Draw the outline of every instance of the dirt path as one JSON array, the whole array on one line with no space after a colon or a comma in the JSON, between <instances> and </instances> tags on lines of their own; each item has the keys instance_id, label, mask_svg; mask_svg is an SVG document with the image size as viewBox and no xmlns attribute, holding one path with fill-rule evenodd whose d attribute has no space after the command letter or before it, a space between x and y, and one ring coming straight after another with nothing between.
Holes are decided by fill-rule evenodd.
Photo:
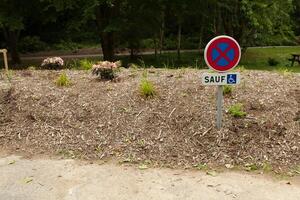
<instances>
[{"instance_id":1,"label":"dirt path","mask_svg":"<svg viewBox=\"0 0 300 200\"><path fill-rule=\"evenodd\" d=\"M256 200L260 199L267 200L295 200L300 198L300 185L295 180L283 181L273 180L267 177L250 174L244 174L233 172L228 172L219 174L215 177L207 175L202 172L164 169L154 169L140 170L133 167L128 167L109 164L100 165L96 164L79 163L72 160L27 160L14 156L0 158L0 199L11 200L82 200L80 199L91 200L97 199L106 200L118 200L137 199L141 200L160 199L166 200L200 199L204 200L208 199L212 200L217 199L239 199Z\"/></svg>"}]
</instances>

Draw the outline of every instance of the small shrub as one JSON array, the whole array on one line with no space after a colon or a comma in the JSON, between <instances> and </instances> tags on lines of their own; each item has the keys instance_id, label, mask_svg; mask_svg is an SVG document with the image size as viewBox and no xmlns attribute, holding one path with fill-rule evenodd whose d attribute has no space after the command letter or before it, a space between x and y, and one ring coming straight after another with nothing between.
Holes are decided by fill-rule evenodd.
<instances>
[{"instance_id":1,"label":"small shrub","mask_svg":"<svg viewBox=\"0 0 300 200\"><path fill-rule=\"evenodd\" d=\"M241 104L236 104L234 105L233 105L229 108L228 113L232 115L233 117L237 117L237 118L241 117L245 117L247 114L247 113L243 111L243 105Z\"/></svg>"},{"instance_id":2,"label":"small shrub","mask_svg":"<svg viewBox=\"0 0 300 200\"><path fill-rule=\"evenodd\" d=\"M72 50L70 51L75 51L83 47L82 46L82 45L79 44L71 41L67 41L61 40L60 43L52 45L54 46L52 47L56 50L64 50L68 51Z\"/></svg>"},{"instance_id":3,"label":"small shrub","mask_svg":"<svg viewBox=\"0 0 300 200\"><path fill-rule=\"evenodd\" d=\"M265 173L271 172L273 169L272 165L269 163L267 162L262 164L262 168Z\"/></svg>"},{"instance_id":4,"label":"small shrub","mask_svg":"<svg viewBox=\"0 0 300 200\"><path fill-rule=\"evenodd\" d=\"M277 72L282 75L284 76L288 76L292 74L292 71L286 67L281 67L277 69Z\"/></svg>"},{"instance_id":5,"label":"small shrub","mask_svg":"<svg viewBox=\"0 0 300 200\"><path fill-rule=\"evenodd\" d=\"M34 66L30 66L29 65L28 70L32 71L36 70L36 67Z\"/></svg>"},{"instance_id":6,"label":"small shrub","mask_svg":"<svg viewBox=\"0 0 300 200\"><path fill-rule=\"evenodd\" d=\"M11 83L13 78L13 71L12 70L8 70L8 72L6 74L7 79L9 83Z\"/></svg>"},{"instance_id":7,"label":"small shrub","mask_svg":"<svg viewBox=\"0 0 300 200\"><path fill-rule=\"evenodd\" d=\"M149 71L145 70L142 72L142 77L143 79L147 79L148 77L148 72Z\"/></svg>"},{"instance_id":8,"label":"small shrub","mask_svg":"<svg viewBox=\"0 0 300 200\"><path fill-rule=\"evenodd\" d=\"M140 86L140 92L142 96L147 98L152 97L156 94L154 86L149 80L143 79L142 80Z\"/></svg>"},{"instance_id":9,"label":"small shrub","mask_svg":"<svg viewBox=\"0 0 300 200\"><path fill-rule=\"evenodd\" d=\"M233 87L228 85L225 85L223 88L223 94L226 95L231 95L233 91Z\"/></svg>"},{"instance_id":10,"label":"small shrub","mask_svg":"<svg viewBox=\"0 0 300 200\"><path fill-rule=\"evenodd\" d=\"M62 73L58 78L56 81L56 85L61 87L68 86L70 83L70 81L67 75L65 74L67 73Z\"/></svg>"},{"instance_id":11,"label":"small shrub","mask_svg":"<svg viewBox=\"0 0 300 200\"><path fill-rule=\"evenodd\" d=\"M112 80L116 78L117 76L116 72L117 74L118 69L121 65L121 63L120 61L116 62L102 61L103 62L99 62L93 65L92 70L92 74L97 76L101 79L106 80Z\"/></svg>"},{"instance_id":12,"label":"small shrub","mask_svg":"<svg viewBox=\"0 0 300 200\"><path fill-rule=\"evenodd\" d=\"M202 164L203 163L197 163L199 164L194 164L196 165L192 166L199 170L208 170L208 167L206 163Z\"/></svg>"},{"instance_id":13,"label":"small shrub","mask_svg":"<svg viewBox=\"0 0 300 200\"><path fill-rule=\"evenodd\" d=\"M243 73L242 72L246 71L246 70L245 66L241 65L242 66L239 65L235 70L235 71L239 72Z\"/></svg>"},{"instance_id":14,"label":"small shrub","mask_svg":"<svg viewBox=\"0 0 300 200\"><path fill-rule=\"evenodd\" d=\"M38 36L27 36L20 40L19 47L21 52L34 52L41 51L45 50L47 46L45 42L42 42Z\"/></svg>"},{"instance_id":15,"label":"small shrub","mask_svg":"<svg viewBox=\"0 0 300 200\"><path fill-rule=\"evenodd\" d=\"M64 62L62 58L58 57L49 57L45 59L44 59L41 65L41 68L46 69L62 69L64 65Z\"/></svg>"},{"instance_id":16,"label":"small shrub","mask_svg":"<svg viewBox=\"0 0 300 200\"><path fill-rule=\"evenodd\" d=\"M253 163L249 163L245 165L245 170L248 171L254 171L259 170L259 166L257 164Z\"/></svg>"},{"instance_id":17,"label":"small shrub","mask_svg":"<svg viewBox=\"0 0 300 200\"><path fill-rule=\"evenodd\" d=\"M80 69L85 70L91 70L93 66L93 62L88 60L89 59L84 59L79 61Z\"/></svg>"},{"instance_id":18,"label":"small shrub","mask_svg":"<svg viewBox=\"0 0 300 200\"><path fill-rule=\"evenodd\" d=\"M280 63L277 59L273 58L269 58L268 61L269 66L276 66Z\"/></svg>"}]
</instances>

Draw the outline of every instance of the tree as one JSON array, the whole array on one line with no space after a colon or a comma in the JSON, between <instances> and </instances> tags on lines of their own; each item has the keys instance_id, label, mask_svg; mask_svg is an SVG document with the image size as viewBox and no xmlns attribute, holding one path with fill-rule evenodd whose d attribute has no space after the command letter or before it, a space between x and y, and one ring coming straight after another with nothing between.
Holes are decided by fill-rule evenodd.
<instances>
[{"instance_id":1,"label":"tree","mask_svg":"<svg viewBox=\"0 0 300 200\"><path fill-rule=\"evenodd\" d=\"M300 34L300 1L298 0L293 0L293 3L294 11L292 15L292 16L294 20L295 33L298 37Z\"/></svg>"},{"instance_id":2,"label":"tree","mask_svg":"<svg viewBox=\"0 0 300 200\"><path fill-rule=\"evenodd\" d=\"M43 0L31 0L27 1L9 0L0 0L0 28L4 36L5 42L10 54L12 64L20 64L21 62L18 49L18 44L21 33L23 31L27 28L27 24L33 21L37 21L41 23L45 23L54 16L49 13L45 13L46 5Z\"/></svg>"},{"instance_id":3,"label":"tree","mask_svg":"<svg viewBox=\"0 0 300 200\"><path fill-rule=\"evenodd\" d=\"M18 52L18 41L20 33L20 31L24 29L24 17L28 13L28 9L29 7L25 1L9 0L4 0L0 1L0 27L2 30L11 58L13 64L17 64L21 63L21 61Z\"/></svg>"}]
</instances>

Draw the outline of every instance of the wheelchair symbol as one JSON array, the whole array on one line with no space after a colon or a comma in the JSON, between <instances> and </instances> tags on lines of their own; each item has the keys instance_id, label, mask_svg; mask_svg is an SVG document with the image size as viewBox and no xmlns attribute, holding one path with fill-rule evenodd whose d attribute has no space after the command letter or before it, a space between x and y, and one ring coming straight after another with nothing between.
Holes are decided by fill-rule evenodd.
<instances>
[{"instance_id":1,"label":"wheelchair symbol","mask_svg":"<svg viewBox=\"0 0 300 200\"><path fill-rule=\"evenodd\" d=\"M228 75L227 76L227 84L236 84L237 80L237 76L234 74L230 74Z\"/></svg>"}]
</instances>

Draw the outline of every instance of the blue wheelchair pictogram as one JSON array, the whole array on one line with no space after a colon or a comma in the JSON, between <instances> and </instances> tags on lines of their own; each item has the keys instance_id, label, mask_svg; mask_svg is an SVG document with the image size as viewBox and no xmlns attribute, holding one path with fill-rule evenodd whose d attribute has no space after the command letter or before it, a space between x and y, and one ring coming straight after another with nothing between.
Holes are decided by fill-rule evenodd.
<instances>
[{"instance_id":1,"label":"blue wheelchair pictogram","mask_svg":"<svg viewBox=\"0 0 300 200\"><path fill-rule=\"evenodd\" d=\"M228 74L227 77L227 84L236 84L237 82L237 75L235 74Z\"/></svg>"},{"instance_id":2,"label":"blue wheelchair pictogram","mask_svg":"<svg viewBox=\"0 0 300 200\"><path fill-rule=\"evenodd\" d=\"M234 59L235 57L235 53L233 48L227 43L219 43L212 51L212 59L214 63L221 67L225 67L229 65Z\"/></svg>"}]
</instances>

